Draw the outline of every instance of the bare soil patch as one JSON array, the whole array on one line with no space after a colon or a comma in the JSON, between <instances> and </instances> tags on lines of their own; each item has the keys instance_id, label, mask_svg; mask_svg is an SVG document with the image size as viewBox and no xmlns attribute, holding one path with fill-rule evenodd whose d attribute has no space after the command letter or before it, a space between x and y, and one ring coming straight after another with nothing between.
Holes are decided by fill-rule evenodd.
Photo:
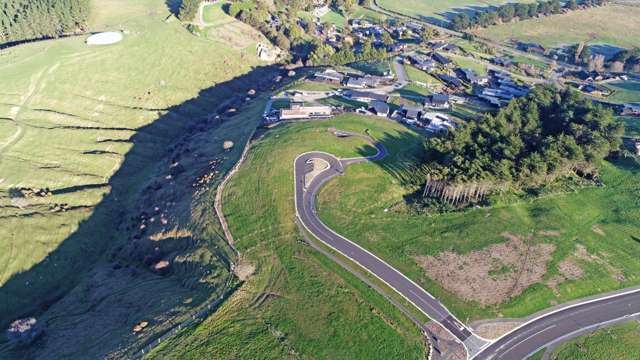
<instances>
[{"instance_id":1,"label":"bare soil patch","mask_svg":"<svg viewBox=\"0 0 640 360\"><path fill-rule=\"evenodd\" d=\"M493 245L479 251L474 251L463 255L452 252L444 252L435 257L431 256L419 256L415 258L419 265L424 268L429 277L437 281L447 290L466 300L476 301L483 306L498 304L518 295L532 284L542 281L555 246L551 244L531 244L531 238L526 239L510 233L503 233L502 236L509 240L505 243Z\"/></svg>"},{"instance_id":2,"label":"bare soil patch","mask_svg":"<svg viewBox=\"0 0 640 360\"><path fill-rule=\"evenodd\" d=\"M485 338L490 339L496 339L502 336L515 328L523 323L523 321L517 321L500 321L484 323L474 327L475 333Z\"/></svg>"}]
</instances>

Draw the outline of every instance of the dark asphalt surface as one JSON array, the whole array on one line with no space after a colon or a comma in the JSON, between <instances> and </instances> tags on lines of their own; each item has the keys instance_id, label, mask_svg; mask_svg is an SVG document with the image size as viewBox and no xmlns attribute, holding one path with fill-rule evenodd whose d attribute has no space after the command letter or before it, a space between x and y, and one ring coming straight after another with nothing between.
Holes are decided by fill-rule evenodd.
<instances>
[{"instance_id":1,"label":"dark asphalt surface","mask_svg":"<svg viewBox=\"0 0 640 360\"><path fill-rule=\"evenodd\" d=\"M407 278L398 271L371 253L329 229L317 216L315 208L315 199L318 191L322 185L333 177L341 175L345 166L359 162L379 160L387 154L382 146L376 145L380 153L372 157L339 160L332 155L319 152L307 153L300 156L296 159L294 167L295 175L296 206L299 219L308 230L324 243L354 261L393 288L426 314L430 318L440 323L462 342L473 335L462 323L455 319L452 315L441 303L419 286ZM309 169L308 163L312 159L322 159L330 164L330 168L317 175L310 183L305 186L305 175Z\"/></svg>"},{"instance_id":2,"label":"dark asphalt surface","mask_svg":"<svg viewBox=\"0 0 640 360\"><path fill-rule=\"evenodd\" d=\"M620 295L612 298L604 299L569 307L544 316L530 322L512 333L505 336L484 349L473 359L480 360L518 360L523 359L547 345L564 337L569 338L572 333L617 319L623 319L627 317L631 320L631 316L640 313L640 291L628 294Z\"/></svg>"}]
</instances>

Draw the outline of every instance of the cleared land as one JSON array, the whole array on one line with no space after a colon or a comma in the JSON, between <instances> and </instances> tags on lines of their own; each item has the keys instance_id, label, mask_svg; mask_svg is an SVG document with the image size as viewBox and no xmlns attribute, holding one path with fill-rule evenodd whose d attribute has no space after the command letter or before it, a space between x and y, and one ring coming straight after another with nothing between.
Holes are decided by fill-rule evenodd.
<instances>
[{"instance_id":1,"label":"cleared land","mask_svg":"<svg viewBox=\"0 0 640 360\"><path fill-rule=\"evenodd\" d=\"M634 360L640 358L640 343L638 340L640 337L640 324L637 320L607 329L600 330L596 332L570 341L562 345L554 351L550 358L560 360L596 360L605 359Z\"/></svg>"},{"instance_id":2,"label":"cleared land","mask_svg":"<svg viewBox=\"0 0 640 360\"><path fill-rule=\"evenodd\" d=\"M246 118L237 117L220 128L206 122L207 115L238 94L244 94L268 73L251 67L263 65L252 52L234 48L220 41L195 37L170 16L163 0L144 0L131 4L122 0L94 1L90 30L125 29L124 41L113 46L87 47L82 37L32 43L0 51L0 245L0 328L19 316L34 315L48 324L47 341L31 351L30 356L102 358L108 354L123 358L131 354L111 352L135 342L141 343L220 291L229 276L227 260L229 252L219 234L210 203L212 191L205 186L192 186L192 182L206 173L212 186L240 155L240 147L223 153L222 142L229 139L241 145L258 123L264 102L261 98L247 108ZM174 277L162 277L148 270L161 259L169 259ZM197 128L201 131L190 139L191 150L174 143ZM141 336L131 335L132 326L144 319L150 323ZM144 212L149 220L142 235L141 217ZM178 157L182 168L170 170ZM2 343L0 339L0 357L7 357ZM141 236L134 249L131 237Z\"/></svg>"},{"instance_id":3,"label":"cleared land","mask_svg":"<svg viewBox=\"0 0 640 360\"><path fill-rule=\"evenodd\" d=\"M239 292L230 299L214 317L163 345L149 358L207 358L213 353L222 358L257 359L292 358L345 359L419 359L424 357L424 349L419 330L392 305L360 281L337 266L329 259L306 246L294 222L293 181L293 161L300 153L313 150L326 151L346 158L374 153L369 145L359 138L338 139L327 130L331 127L364 133L365 128L378 135L389 133L399 137L406 132L400 125L383 120L347 115L330 120L281 125L269 131L253 145L246 161L228 185L224 195L224 209L239 249L256 268L256 273Z\"/></svg>"},{"instance_id":4,"label":"cleared land","mask_svg":"<svg viewBox=\"0 0 640 360\"><path fill-rule=\"evenodd\" d=\"M635 259L640 253L638 234L640 230L639 212L634 194L640 187L638 176L640 165L634 160L602 163L601 178L607 186L599 188L568 189L561 193L553 193L530 200L503 200L490 207L430 216L417 214L405 203L417 189L407 185L416 174L409 160L397 162L385 161L374 164L361 164L347 168L346 175L326 185L319 197L319 214L326 224L375 253L427 288L463 320L499 317L520 317L568 300L636 284L640 281L640 266ZM499 289L500 299L491 299L469 289L479 280ZM420 150L412 147L411 142L404 142L404 147L389 146L392 155L398 156ZM395 137L378 138L385 144L396 144Z\"/></svg>"},{"instance_id":5,"label":"cleared land","mask_svg":"<svg viewBox=\"0 0 640 360\"><path fill-rule=\"evenodd\" d=\"M612 4L606 6L571 12L567 14L551 16L489 27L478 31L478 35L498 41L506 41L512 39L528 42L533 42L549 47L573 44L583 41L593 44L599 44L629 48L640 46L640 22L636 20L640 17L640 7Z\"/></svg>"}]
</instances>

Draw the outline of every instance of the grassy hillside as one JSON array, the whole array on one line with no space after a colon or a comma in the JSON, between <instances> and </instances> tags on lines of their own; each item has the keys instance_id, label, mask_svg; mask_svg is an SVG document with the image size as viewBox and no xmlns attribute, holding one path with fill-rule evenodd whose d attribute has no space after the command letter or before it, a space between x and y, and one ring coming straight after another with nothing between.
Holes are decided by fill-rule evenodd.
<instances>
[{"instance_id":1,"label":"grassy hillside","mask_svg":"<svg viewBox=\"0 0 640 360\"><path fill-rule=\"evenodd\" d=\"M245 163L229 184L224 196L224 209L239 249L256 268L256 273L247 283L220 311L216 316L162 345L150 358L176 358L205 359L213 353L220 358L254 359L297 358L332 359L389 359L393 358L414 359L424 358L424 349L418 329L387 301L357 279L305 244L294 222L293 183L293 160L300 153L312 150L322 150L346 157L373 152L360 138L338 139L327 131L330 127L360 132L369 129L376 134L405 134L401 125L387 121L348 115L325 121L282 125L268 132L255 143Z\"/></svg>"},{"instance_id":2,"label":"grassy hillside","mask_svg":"<svg viewBox=\"0 0 640 360\"><path fill-rule=\"evenodd\" d=\"M572 44L583 41L595 44L602 44L628 48L640 46L640 24L636 20L640 15L640 7L612 4L606 6L571 12L563 15L557 15L489 27L478 31L478 35L498 41L503 41L511 39L537 43L550 47Z\"/></svg>"},{"instance_id":3,"label":"grassy hillside","mask_svg":"<svg viewBox=\"0 0 640 360\"><path fill-rule=\"evenodd\" d=\"M230 100L238 106L248 90L269 81L273 71L257 60L252 47L232 47L211 35L207 39L195 37L169 16L164 0L142 0L132 4L123 0L93 1L90 30L124 30L123 42L105 47L87 47L82 37L32 43L0 51L0 255L0 327L20 316L33 315L48 323L47 338L33 353L54 356L86 356L98 358L135 341L143 344L153 333L169 326L188 310L195 309L209 297L220 293L228 277L229 250L219 236L212 208L212 187L240 155L241 145L258 123L265 99L258 98L238 116L219 126L206 118ZM161 259L169 259L173 276L163 277L148 269ZM148 320L151 326L140 336L131 335L131 327L141 320ZM191 183L211 172L209 186L195 186ZM222 141L232 140L239 145L230 152L223 152ZM0 342L0 358L6 349Z\"/></svg>"},{"instance_id":4,"label":"grassy hillside","mask_svg":"<svg viewBox=\"0 0 640 360\"><path fill-rule=\"evenodd\" d=\"M567 300L638 284L640 267L636 260L640 253L638 238L640 226L636 194L640 186L637 176L640 168L635 159L611 163L603 162L601 178L607 186L598 188L567 189L563 192L524 201L501 201L496 206L438 215L417 215L406 203L418 189L404 187L407 177L413 176L410 164L389 161L356 165L348 168L345 176L332 181L321 192L319 198L319 213L324 222L337 231L377 254L423 285L441 299L463 320L504 316L519 317ZM414 151L406 140L403 147L392 146L392 154L400 155ZM482 289L472 290L485 281L494 296L482 297ZM381 137L384 144L397 144L395 137ZM497 298L501 288L505 290L505 298ZM528 260L525 253L537 254Z\"/></svg>"}]
</instances>

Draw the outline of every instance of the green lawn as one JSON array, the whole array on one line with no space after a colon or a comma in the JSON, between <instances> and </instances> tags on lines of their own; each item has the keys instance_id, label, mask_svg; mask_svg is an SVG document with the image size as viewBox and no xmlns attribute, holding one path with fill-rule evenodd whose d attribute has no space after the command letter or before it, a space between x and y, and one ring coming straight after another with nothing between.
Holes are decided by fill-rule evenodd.
<instances>
[{"instance_id":1,"label":"green lawn","mask_svg":"<svg viewBox=\"0 0 640 360\"><path fill-rule=\"evenodd\" d=\"M617 103L627 103L640 102L640 82L634 81L619 81L615 82L607 83L607 87L611 88L614 92L611 96L607 97L607 100Z\"/></svg>"},{"instance_id":2,"label":"green lawn","mask_svg":"<svg viewBox=\"0 0 640 360\"><path fill-rule=\"evenodd\" d=\"M638 177L640 166L634 161L602 164L601 177L606 186L601 188L587 188L525 201L505 202L489 207L439 215L417 215L405 207L405 196L417 190L409 185L417 174L408 161L360 164L347 168L345 176L328 183L319 195L319 214L327 225L385 259L429 290L463 320L484 318L525 316L558 303L602 292L630 286L640 282L640 265L636 260L640 253L640 245L637 240L640 232L640 212L635 194L640 188ZM505 241L502 232L528 236L535 243L548 243L556 245L544 279L545 283L559 273L558 264L576 251L576 243L584 246L590 254L605 258L616 271L594 262L580 262L584 274L582 278L563 282L553 291L549 286L538 283L529 287L522 294L500 304L483 307L476 302L463 300L427 277L425 271L414 261L414 256L428 255L435 256L446 250L463 254ZM410 142L401 147L392 146L391 156L417 151ZM393 138L383 139L383 143L396 143Z\"/></svg>"},{"instance_id":3,"label":"green lawn","mask_svg":"<svg viewBox=\"0 0 640 360\"><path fill-rule=\"evenodd\" d=\"M334 10L331 10L331 11L324 15L320 19L322 23L329 23L334 25L339 29L343 29L345 26L347 21L344 16L340 13Z\"/></svg>"},{"instance_id":4,"label":"green lawn","mask_svg":"<svg viewBox=\"0 0 640 360\"><path fill-rule=\"evenodd\" d=\"M605 359L628 360L634 360L640 358L640 324L636 321L632 321L627 323L606 329L599 330L594 333L580 337L563 344L556 349L551 356L552 359L563 360L598 360Z\"/></svg>"},{"instance_id":5,"label":"green lawn","mask_svg":"<svg viewBox=\"0 0 640 360\"><path fill-rule=\"evenodd\" d=\"M224 1L220 1L212 4L205 5L203 8L203 19L206 24L212 26L217 26L232 22L233 18L230 17L224 12L223 7L228 3Z\"/></svg>"},{"instance_id":6,"label":"green lawn","mask_svg":"<svg viewBox=\"0 0 640 360\"><path fill-rule=\"evenodd\" d=\"M480 75L487 75L487 66L483 63L479 61L476 61L465 56L455 55L449 55L450 59L459 67L467 69L471 69Z\"/></svg>"},{"instance_id":7,"label":"green lawn","mask_svg":"<svg viewBox=\"0 0 640 360\"><path fill-rule=\"evenodd\" d=\"M511 39L537 43L550 47L573 44L583 41L595 44L605 44L629 48L640 46L640 24L637 20L640 15L640 7L612 4L607 6L572 12L562 15L557 15L489 27L478 31L479 35L498 41L505 41Z\"/></svg>"},{"instance_id":8,"label":"green lawn","mask_svg":"<svg viewBox=\"0 0 640 360\"><path fill-rule=\"evenodd\" d=\"M164 344L151 358L209 358L212 353L221 358L254 359L286 358L288 353L303 358L326 359L424 359L425 351L419 330L387 301L361 282L303 243L294 221L293 182L293 159L302 152L313 150L325 151L344 157L349 157L372 153L372 148L359 138L338 139L327 131L329 127L360 132L370 128L372 134L402 136L406 131L399 124L387 121L350 115L344 115L331 120L281 125L269 131L254 144L246 161L229 184L224 195L224 209L239 249L256 266L257 272L239 293L223 306L219 313L199 326Z\"/></svg>"}]
</instances>

